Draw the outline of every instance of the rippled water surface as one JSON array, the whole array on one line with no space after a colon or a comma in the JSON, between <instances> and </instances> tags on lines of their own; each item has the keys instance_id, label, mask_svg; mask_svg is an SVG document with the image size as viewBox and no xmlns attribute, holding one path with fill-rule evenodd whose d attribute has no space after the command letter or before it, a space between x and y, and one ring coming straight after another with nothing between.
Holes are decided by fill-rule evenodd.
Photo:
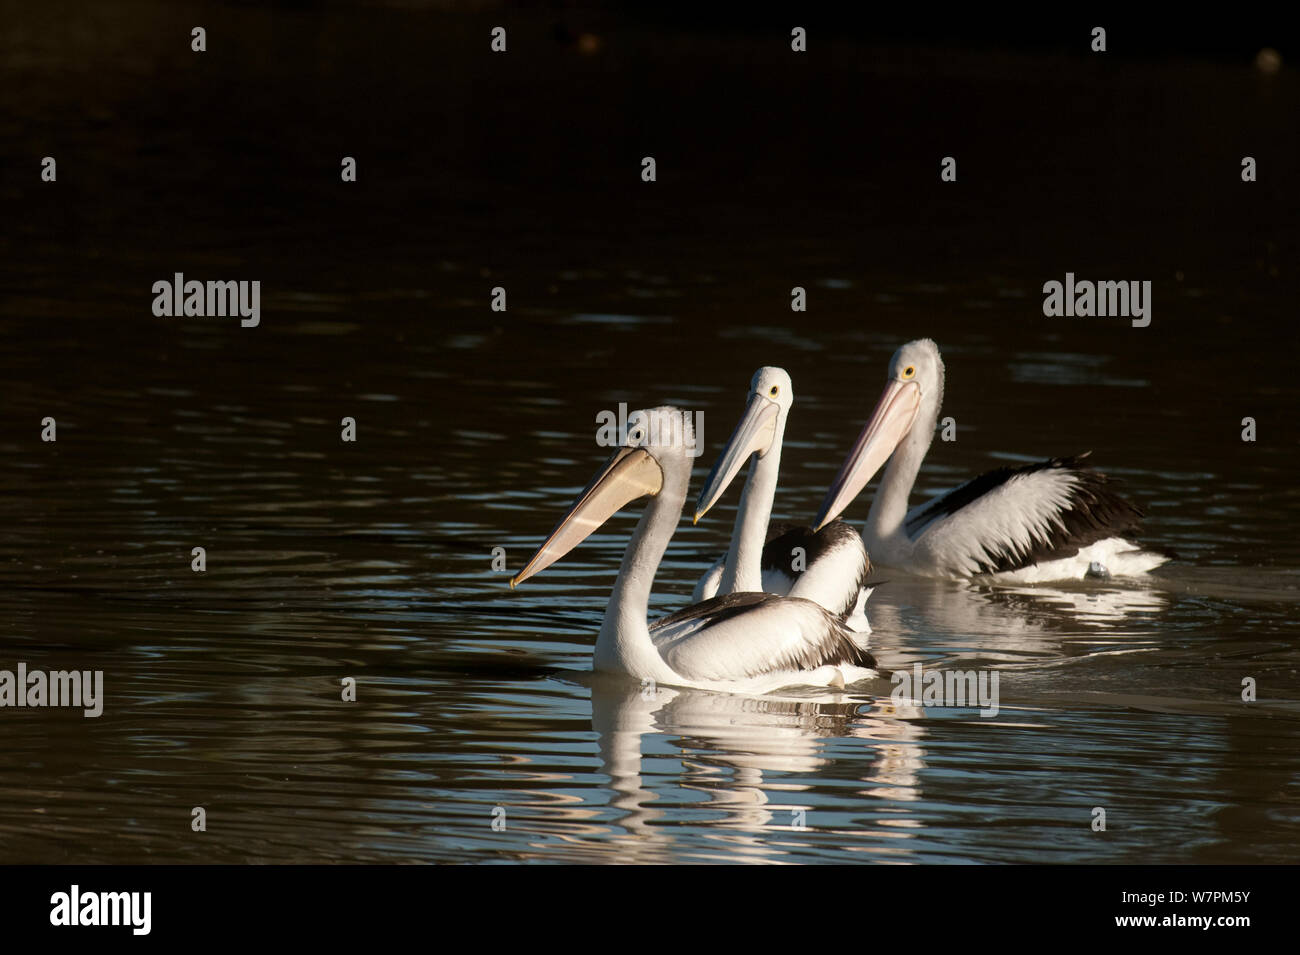
<instances>
[{"instance_id":1,"label":"rippled water surface","mask_svg":"<svg viewBox=\"0 0 1300 955\"><path fill-rule=\"evenodd\" d=\"M39 153L59 131L68 154L55 198L6 183L0 471L0 667L103 669L105 712L97 720L73 711L5 709L0 747L0 861L1293 862L1300 846L1300 658L1293 197L1245 208L1200 184L1201 168L1124 186L1139 227L1107 206L1103 146L1079 160L1050 121L1035 127L1041 155L1064 177L1029 165L988 185L1017 128L1039 112L970 104L1034 96L1033 70L1076 90L1066 65L915 62L897 52L802 83L818 96L852 77L873 84L900 159L857 150L853 164L817 123L759 156L733 141L766 142L799 97L772 92L787 80L732 50L774 115L734 118L654 199L629 198L610 183L645 132L686 148L710 127L693 84L717 79L692 42L657 86L617 60L618 37L556 81L571 111L536 117L499 94L540 97L527 61L481 90L483 65L453 61L411 95L404 114L361 108L382 79L346 83L320 51L371 28L398 45L412 24L394 12L365 23L305 15L312 53L258 60L232 94L122 27L143 73L101 63L101 81L86 89L51 65L59 53L38 30L7 66L26 79L59 76L59 85L22 102L7 92L9 141ZM809 520L878 393L888 357L900 342L932 336L943 350L956 442L935 442L917 492L932 493L996 465L1088 450L1148 514L1146 537L1180 557L1148 580L995 588L915 579L880 569L868 609L881 670L994 668L1002 707L995 718L973 710L894 704L887 678L840 693L795 689L761 698L657 688L592 675L590 653L635 510L614 519L580 548L514 593L491 564L494 547L515 572L606 457L594 440L596 413L668 402L703 412L696 489L743 407L743 389L759 364L782 364L795 386L775 516ZM1254 132L1263 149L1295 146L1293 80L1260 93L1254 77L1222 66L1137 67L1095 93L1109 105L1106 133L1130 137L1139 171L1212 139L1196 118L1208 114L1223 138ZM1071 269L1156 283L1151 328L1042 317L1040 284ZM264 280L262 325L150 314L150 282L177 272ZM897 174L918 153L931 163L920 106L949 90L932 120L959 125L983 179L952 209ZM726 544L737 492L698 525L680 527L656 582L656 612L684 606L696 578ZM210 143L202 157L166 104L201 95L217 122L244 109L251 139L272 151ZM339 148L367 153L379 173L346 199L305 171L320 144L332 177ZM300 134L277 138L284 118L254 96L255 80L301 82ZM532 130L531 167L479 128ZM651 114L649 133L622 108L649 102L651 85L681 109ZM614 127L595 143L572 135L588 117ZM488 311L488 290L509 287L509 312ZM807 314L791 316L788 289L810 291ZM1142 137L1154 124L1170 131L1151 157ZM41 418L57 419L58 442L39 441ZM1259 440L1241 441L1242 417L1258 419ZM340 419L357 420L357 442L340 441ZM191 571L191 548L206 548L207 572ZM357 702L342 702L341 680L357 680ZM190 827L194 807L207 810L207 833ZM1258 685L1255 703L1242 702L1242 679ZM1106 832L1093 832L1094 807L1105 807Z\"/></svg>"}]
</instances>

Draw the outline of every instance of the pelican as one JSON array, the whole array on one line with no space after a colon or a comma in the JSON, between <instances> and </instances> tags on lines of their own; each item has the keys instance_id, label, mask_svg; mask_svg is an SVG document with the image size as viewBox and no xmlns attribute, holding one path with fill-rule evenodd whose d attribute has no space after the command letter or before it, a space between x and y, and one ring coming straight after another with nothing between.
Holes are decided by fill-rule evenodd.
<instances>
[{"instance_id":1,"label":"pelican","mask_svg":"<svg viewBox=\"0 0 1300 955\"><path fill-rule=\"evenodd\" d=\"M840 687L875 675L875 662L838 618L811 600L758 593L735 593L710 599L649 623L647 617L652 581L682 512L690 476L694 440L689 416L669 405L630 414L625 440L521 571L511 581L512 588L549 566L586 538L623 506L642 497L650 498L624 556L594 649L594 669L671 686L756 693L797 684Z\"/></svg>"},{"instance_id":2,"label":"pelican","mask_svg":"<svg viewBox=\"0 0 1300 955\"><path fill-rule=\"evenodd\" d=\"M907 504L918 471L931 443L943 395L944 367L936 343L926 338L902 345L891 358L885 390L826 496L817 520L818 527L841 514L889 458L889 463L871 506L862 535L875 562L924 576L958 579L987 575L1002 582L1031 583L1096 576L1142 574L1164 563L1171 555L1147 549L1128 538L1143 518L1140 510L1114 492L1109 479L1086 462L1087 454L990 471L909 510Z\"/></svg>"},{"instance_id":3,"label":"pelican","mask_svg":"<svg viewBox=\"0 0 1300 955\"><path fill-rule=\"evenodd\" d=\"M748 459L754 457L743 489L728 553L708 570L696 586L694 598L697 602L720 594L757 591L810 599L848 621L850 628L858 632L870 632L862 608L869 591L862 588L869 570L868 556L859 534L842 521L832 521L819 531L790 524L769 525L778 477L785 424L794 398L791 377L780 367L764 366L752 378L745 411L709 475L697 501L694 519L696 523L720 498Z\"/></svg>"}]
</instances>

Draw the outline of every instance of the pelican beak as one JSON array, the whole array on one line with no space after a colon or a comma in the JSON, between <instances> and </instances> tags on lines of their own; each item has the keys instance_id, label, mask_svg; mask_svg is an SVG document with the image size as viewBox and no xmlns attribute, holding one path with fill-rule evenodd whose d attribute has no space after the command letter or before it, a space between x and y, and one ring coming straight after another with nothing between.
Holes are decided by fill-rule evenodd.
<instances>
[{"instance_id":1,"label":"pelican beak","mask_svg":"<svg viewBox=\"0 0 1300 955\"><path fill-rule=\"evenodd\" d=\"M779 406L764 396L755 393L751 396L743 416L733 432L723 452L714 465L698 498L693 523L697 522L718 500L752 454L764 455L771 447L775 437Z\"/></svg>"},{"instance_id":2,"label":"pelican beak","mask_svg":"<svg viewBox=\"0 0 1300 955\"><path fill-rule=\"evenodd\" d=\"M554 563L584 540L621 508L640 497L659 494L663 483L663 473L658 463L645 449L621 447L611 458L607 464L584 490L529 562L510 582L512 588Z\"/></svg>"},{"instance_id":3,"label":"pelican beak","mask_svg":"<svg viewBox=\"0 0 1300 955\"><path fill-rule=\"evenodd\" d=\"M819 530L842 513L876 474L908 433L918 413L921 398L920 389L915 381L892 380L888 383L875 408L872 416L858 438L825 497L815 524L815 530Z\"/></svg>"}]
</instances>

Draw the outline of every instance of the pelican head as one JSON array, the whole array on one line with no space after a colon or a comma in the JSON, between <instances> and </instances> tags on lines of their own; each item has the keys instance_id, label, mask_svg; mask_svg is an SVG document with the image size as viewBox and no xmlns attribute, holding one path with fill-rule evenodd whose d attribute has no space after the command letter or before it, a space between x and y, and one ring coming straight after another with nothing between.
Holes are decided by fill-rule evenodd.
<instances>
[{"instance_id":1,"label":"pelican head","mask_svg":"<svg viewBox=\"0 0 1300 955\"><path fill-rule=\"evenodd\" d=\"M692 461L691 452L695 440L689 414L670 405L629 413L625 440L582 492L533 557L510 582L512 588L554 563L584 540L622 508L639 498L657 496L668 486L678 486L683 497Z\"/></svg>"},{"instance_id":2,"label":"pelican head","mask_svg":"<svg viewBox=\"0 0 1300 955\"><path fill-rule=\"evenodd\" d=\"M710 473L698 498L693 522L697 522L718 500L751 455L765 456L778 440L784 420L793 402L793 391L791 379L784 369L773 366L763 366L755 373L750 384L745 411Z\"/></svg>"},{"instance_id":3,"label":"pelican head","mask_svg":"<svg viewBox=\"0 0 1300 955\"><path fill-rule=\"evenodd\" d=\"M943 392L944 366L937 347L931 339L919 339L900 346L890 361L885 388L873 412L828 491L814 526L819 530L842 513L870 481L909 434L918 420L923 407L937 409Z\"/></svg>"}]
</instances>

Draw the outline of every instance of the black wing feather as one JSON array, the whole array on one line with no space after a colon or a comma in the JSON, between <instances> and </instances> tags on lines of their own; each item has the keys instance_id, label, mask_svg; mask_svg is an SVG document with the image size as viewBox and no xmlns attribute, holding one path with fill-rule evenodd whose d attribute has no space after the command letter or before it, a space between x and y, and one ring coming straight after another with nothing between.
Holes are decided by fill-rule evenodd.
<instances>
[{"instance_id":1,"label":"black wing feather","mask_svg":"<svg viewBox=\"0 0 1300 955\"><path fill-rule=\"evenodd\" d=\"M1086 460L1092 452L1059 458L1016 467L1002 467L980 475L932 501L907 517L905 531L914 539L931 523L956 512L1015 477L1047 470L1063 470L1071 472L1075 479L1067 506L1059 512L1046 538L1035 538L1029 548L1009 550L986 547L984 555L978 559L981 573L999 573L1017 570L1041 562L1072 557L1085 547L1111 537L1126 537L1139 529L1144 516L1142 511L1113 490L1114 480L1093 468Z\"/></svg>"},{"instance_id":2,"label":"black wing feather","mask_svg":"<svg viewBox=\"0 0 1300 955\"><path fill-rule=\"evenodd\" d=\"M876 660L869 652L858 645L839 619L814 602L762 593L745 592L716 596L655 620L650 626L651 631L668 626L708 617L707 626L711 626L771 601L800 600L821 612L826 618L828 639L814 647L809 647L800 655L776 662L798 669L813 670L821 666L844 664L876 669Z\"/></svg>"}]
</instances>

